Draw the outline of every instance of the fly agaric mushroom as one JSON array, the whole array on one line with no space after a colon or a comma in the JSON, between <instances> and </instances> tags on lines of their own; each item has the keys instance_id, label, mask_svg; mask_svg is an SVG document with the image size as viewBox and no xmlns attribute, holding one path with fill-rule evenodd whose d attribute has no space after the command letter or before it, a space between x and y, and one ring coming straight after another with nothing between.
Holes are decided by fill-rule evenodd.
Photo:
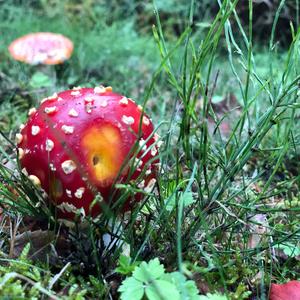
<instances>
[{"instance_id":1,"label":"fly agaric mushroom","mask_svg":"<svg viewBox=\"0 0 300 300\"><path fill-rule=\"evenodd\" d=\"M157 135L153 133L153 126L151 120L143 113L142 108L132 100L116 93L112 92L111 87L100 87L93 88L76 88L58 93L43 100L39 108L30 110L28 122L16 136L18 147L19 159L24 172L46 191L53 202L62 210L73 208L84 209L85 213L89 213L90 206L95 196L95 191L100 192L104 200L108 203L115 182L139 179L138 187L147 190L155 184L154 172L157 161ZM129 159L133 162L134 170L123 164ZM100 213L100 206L92 208L92 216ZM137 144L138 154L133 157L132 148ZM141 195L132 198L138 202ZM71 217L72 215L64 213L60 215Z\"/></svg>"},{"instance_id":2,"label":"fly agaric mushroom","mask_svg":"<svg viewBox=\"0 0 300 300\"><path fill-rule=\"evenodd\" d=\"M37 64L54 65L63 63L65 60L69 59L73 51L73 43L67 38L62 35L48 32L39 32L37 33L32 33L19 38L12 42L8 48L11 55L14 59L30 64L35 65Z\"/></svg>"}]
</instances>

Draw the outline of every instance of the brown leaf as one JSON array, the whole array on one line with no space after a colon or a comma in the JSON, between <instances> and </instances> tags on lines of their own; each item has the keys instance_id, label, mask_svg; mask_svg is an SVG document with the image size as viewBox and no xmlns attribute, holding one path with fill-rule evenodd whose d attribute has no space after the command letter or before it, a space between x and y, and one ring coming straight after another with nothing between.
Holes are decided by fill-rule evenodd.
<instances>
[{"instance_id":1,"label":"brown leaf","mask_svg":"<svg viewBox=\"0 0 300 300\"><path fill-rule=\"evenodd\" d=\"M54 264L58 261L58 256L60 256L70 252L70 243L62 233L58 237L53 231L45 230L37 230L35 231L27 231L20 234L15 237L13 253L13 257L18 257L21 253L25 246L30 242L29 258L33 260L38 260L45 261L45 259L49 258L50 262Z\"/></svg>"},{"instance_id":2,"label":"brown leaf","mask_svg":"<svg viewBox=\"0 0 300 300\"><path fill-rule=\"evenodd\" d=\"M298 281L290 281L290 282L283 284L276 284L272 283L271 285L270 296L269 300L300 300L300 282Z\"/></svg>"},{"instance_id":3,"label":"brown leaf","mask_svg":"<svg viewBox=\"0 0 300 300\"><path fill-rule=\"evenodd\" d=\"M29 257L33 259L39 259L43 258L47 254L48 254L50 250L50 246L51 242L53 242L55 238L55 233L51 231L47 231L37 230L35 231L27 231L20 234L15 237L14 245L13 254L14 257L18 257L21 253L25 246L29 243L30 243L30 248Z\"/></svg>"}]
</instances>

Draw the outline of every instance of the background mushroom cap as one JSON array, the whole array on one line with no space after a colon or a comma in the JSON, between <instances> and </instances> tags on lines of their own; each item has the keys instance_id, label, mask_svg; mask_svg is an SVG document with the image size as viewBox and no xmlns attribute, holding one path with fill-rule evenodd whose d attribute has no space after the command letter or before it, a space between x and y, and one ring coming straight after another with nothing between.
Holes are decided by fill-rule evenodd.
<instances>
[{"instance_id":1,"label":"background mushroom cap","mask_svg":"<svg viewBox=\"0 0 300 300\"><path fill-rule=\"evenodd\" d=\"M60 64L69 59L73 51L73 44L71 40L61 34L57 34L48 32L39 32L37 33L31 33L21 37L12 42L8 48L11 55L15 60L21 61L32 65L41 64L51 65Z\"/></svg>"},{"instance_id":2,"label":"background mushroom cap","mask_svg":"<svg viewBox=\"0 0 300 300\"><path fill-rule=\"evenodd\" d=\"M43 100L39 108L30 110L28 122L17 136L20 162L28 175L33 175L39 179L42 188L47 192L54 203L63 207L70 204L76 208L84 208L85 212L89 214L89 207L97 192L100 192L105 201L109 200L115 180L122 182L136 179L144 171L144 178L138 182L140 188L147 188L148 183L153 183L156 158L158 151L156 147L156 137L153 133L153 126L151 121L146 115L142 114L142 108L133 101L119 94L112 92L111 88L98 87L94 88L78 88L61 92ZM136 144L140 149L138 155L130 161L132 147ZM134 162L134 172L129 175L129 167ZM97 214L101 208L94 207L93 214ZM130 200L138 201L140 197L134 197Z\"/></svg>"}]
</instances>

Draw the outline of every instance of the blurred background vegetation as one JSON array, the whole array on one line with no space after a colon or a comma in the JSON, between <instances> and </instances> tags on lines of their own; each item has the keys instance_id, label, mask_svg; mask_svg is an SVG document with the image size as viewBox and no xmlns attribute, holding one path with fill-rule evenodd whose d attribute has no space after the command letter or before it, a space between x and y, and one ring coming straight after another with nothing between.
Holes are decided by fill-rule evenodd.
<instances>
[{"instance_id":1,"label":"blurred background vegetation","mask_svg":"<svg viewBox=\"0 0 300 300\"><path fill-rule=\"evenodd\" d=\"M139 101L143 92L153 73L159 65L160 61L159 52L155 44L152 33L152 25L156 23L152 1L118 0L2 0L0 4L0 95L3 107L9 108L12 100L15 104L15 110L7 114L7 109L1 110L0 115L0 128L11 129L12 118L19 119L24 109L29 107L38 99L54 91L78 85L93 86L100 83L113 86L119 91ZM35 74L36 68L11 60L6 47L16 38L29 32L48 31L61 33L72 39L76 48L71 60L63 65L55 67L56 83L47 82L47 78L41 77ZM268 46L273 20L280 3L280 0L253 0L253 30L254 48L260 49L255 60L263 61ZM190 2L183 0L159 0L155 2L163 22L163 28L166 41L171 45L182 33L187 25ZM287 0L278 18L278 28L275 37L280 49L284 50L291 40L291 24L296 28L299 22L299 9L298 0ZM219 5L218 1L203 0L195 2L193 29L193 38L200 41L208 31L211 21L218 11ZM227 54L225 38L219 45L218 58L221 71L218 80L225 84L218 85L216 92L219 98L225 97L228 92L233 92L238 99L239 94L231 80L232 74L227 72L228 68L221 67ZM163 114L168 98L176 97L166 87L162 95L158 84L154 95L157 101L149 103L157 113L158 118ZM249 21L249 12L248 1L239 1L236 11L246 32ZM165 87L165 79L162 75L158 83ZM234 25L235 35L242 39L240 32ZM262 66L261 71L267 74L269 69ZM180 59L181 55L173 55L173 60ZM157 111L157 106L160 102L164 103ZM20 98L20 94L28 101L24 102ZM280 68L281 59L279 54L278 63ZM174 65L179 65L178 60Z\"/></svg>"},{"instance_id":2,"label":"blurred background vegetation","mask_svg":"<svg viewBox=\"0 0 300 300\"><path fill-rule=\"evenodd\" d=\"M7 49L8 45L16 38L29 32L46 31L59 32L71 38L75 45L75 52L71 60L62 66L56 67L57 81L54 87L60 86L64 89L66 84L70 86L79 85L94 85L100 81L104 84L109 84L117 87L119 91L138 99L150 77L159 64L159 54L152 35L152 26L155 22L155 18L152 1L116 0L66 0L62 1L58 0L1 0L0 5L0 70L7 76L1 75L1 88L0 95L3 99L4 91L12 97L16 88L23 89L39 87L40 83L35 82L36 78L32 78L35 68L13 61L9 56ZM187 23L190 3L184 0L157 0L156 4L162 21L166 41L172 44L182 33ZM254 47L259 48L261 56L267 47L275 14L280 4L280 0L253 0L253 29ZM298 0L287 0L279 16L278 27L275 38L281 48L285 49L291 40L291 23L296 29L299 23L299 6ZM212 19L217 13L219 6L218 1L201 0L195 2L194 21L193 26L195 39L201 40L209 28ZM248 1L239 1L236 11L246 32L247 31L249 11ZM220 78L227 82L229 74L222 70ZM224 41L223 48L221 43L219 54L226 54L226 46ZM34 93L25 97L41 97L40 93ZM240 31L236 29L236 35L242 39ZM9 78L13 78L12 83Z\"/></svg>"}]
</instances>

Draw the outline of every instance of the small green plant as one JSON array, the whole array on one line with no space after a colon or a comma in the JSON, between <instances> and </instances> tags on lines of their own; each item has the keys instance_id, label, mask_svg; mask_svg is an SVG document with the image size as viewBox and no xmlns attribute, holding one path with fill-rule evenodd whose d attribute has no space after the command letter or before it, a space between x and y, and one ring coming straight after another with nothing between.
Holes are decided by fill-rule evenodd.
<instances>
[{"instance_id":1,"label":"small green plant","mask_svg":"<svg viewBox=\"0 0 300 300\"><path fill-rule=\"evenodd\" d=\"M123 275L127 275L127 276L131 274L139 264L139 262L131 262L131 258L127 256L122 254L119 259L119 264L117 268L116 267L116 272L117 272Z\"/></svg>"},{"instance_id":2,"label":"small green plant","mask_svg":"<svg viewBox=\"0 0 300 300\"><path fill-rule=\"evenodd\" d=\"M171 298L174 300L185 299L189 299L194 300L199 299L198 290L194 281L190 280L187 280L185 276L179 272L166 273L163 265L159 262L158 257L149 261L149 263L143 262L133 270L132 276L124 280L122 284L118 290L121 294L121 299L126 300L135 300L142 299L145 295L147 299L156 300Z\"/></svg>"}]
</instances>

